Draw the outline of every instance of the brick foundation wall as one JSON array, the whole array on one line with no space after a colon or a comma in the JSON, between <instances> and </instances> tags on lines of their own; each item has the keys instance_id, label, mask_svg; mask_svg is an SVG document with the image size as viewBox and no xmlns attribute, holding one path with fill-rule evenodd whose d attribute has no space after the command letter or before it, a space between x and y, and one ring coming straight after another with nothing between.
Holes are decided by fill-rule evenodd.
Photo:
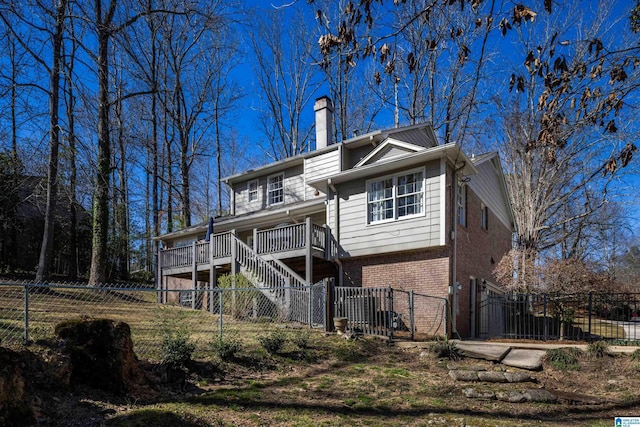
<instances>
[{"instance_id":1,"label":"brick foundation wall","mask_svg":"<svg viewBox=\"0 0 640 427\"><path fill-rule=\"evenodd\" d=\"M489 208L488 217L488 229L481 228L481 202L477 195L467 186L467 227L457 225L457 263L456 280L461 286L458 295L457 320L457 331L463 337L471 336L471 286L470 282L472 277L480 281L484 279L495 283L493 271L500 260L511 248L512 242L511 230L502 223Z\"/></svg>"},{"instance_id":2,"label":"brick foundation wall","mask_svg":"<svg viewBox=\"0 0 640 427\"><path fill-rule=\"evenodd\" d=\"M441 247L433 249L395 253L348 259L343 260L343 286L351 286L376 288L383 287L391 287L395 289L408 292L412 290L417 294L414 300L415 307L414 320L417 333L427 335L444 335L446 323L442 317L444 299L448 297L449 272L449 264L448 247ZM403 315L407 320L408 312L408 295L398 291L394 297L394 311ZM441 298L429 298L424 296L432 296Z\"/></svg>"}]
</instances>

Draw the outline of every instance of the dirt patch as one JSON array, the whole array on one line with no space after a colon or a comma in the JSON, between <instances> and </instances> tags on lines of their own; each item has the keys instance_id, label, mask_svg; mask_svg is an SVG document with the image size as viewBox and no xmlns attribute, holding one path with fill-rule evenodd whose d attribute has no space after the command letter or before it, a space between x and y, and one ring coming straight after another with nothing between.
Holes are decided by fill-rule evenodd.
<instances>
[{"instance_id":1,"label":"dirt patch","mask_svg":"<svg viewBox=\"0 0 640 427\"><path fill-rule=\"evenodd\" d=\"M610 424L613 417L640 414L640 401L637 389L640 379L640 362L628 355L593 359L581 355L577 370L559 370L545 363L542 371L526 374L535 376L536 382L517 383L467 382L454 380L449 374L450 369L504 373L523 371L483 360L465 359L452 362L420 349L400 349L374 339L361 339L351 342L338 337L315 334L307 349L300 349L290 345L278 354L268 354L259 348L246 348L229 360L220 360L214 357L189 363L183 381L179 383L161 382L158 364L140 363L140 367L150 382L151 393L137 394L134 388L118 394L86 385L71 385L65 390L52 390L51 379L30 386L30 379L25 380L25 396L34 406L32 421L41 426L98 426L151 425L155 426L280 426L332 426L463 425L484 426L541 425L545 426ZM533 403L516 397L531 390L547 390L563 396L554 403ZM475 388L480 395L501 396L505 399L486 400L465 396L464 389ZM45 356L54 361L55 351L50 348L33 348L43 365ZM35 378L35 372L24 378Z\"/></svg>"}]
</instances>

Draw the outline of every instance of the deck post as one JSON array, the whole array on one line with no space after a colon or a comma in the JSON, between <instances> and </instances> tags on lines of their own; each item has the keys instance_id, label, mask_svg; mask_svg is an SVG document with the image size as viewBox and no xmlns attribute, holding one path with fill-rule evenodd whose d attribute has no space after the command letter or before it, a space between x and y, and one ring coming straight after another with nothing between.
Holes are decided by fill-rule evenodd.
<instances>
[{"instance_id":1,"label":"deck post","mask_svg":"<svg viewBox=\"0 0 640 427\"><path fill-rule=\"evenodd\" d=\"M305 278L307 287L312 284L313 278L313 258L312 254L313 250L313 243L312 239L313 235L313 231L312 229L313 225L310 217L307 217L305 221L305 230L306 238L305 236L306 244L306 263L305 270L306 276Z\"/></svg>"},{"instance_id":2,"label":"deck post","mask_svg":"<svg viewBox=\"0 0 640 427\"><path fill-rule=\"evenodd\" d=\"M192 244L192 280L193 286L191 306L192 310L196 308L196 299L197 279L197 256L196 252L197 248L197 242L194 241Z\"/></svg>"},{"instance_id":3,"label":"deck post","mask_svg":"<svg viewBox=\"0 0 640 427\"><path fill-rule=\"evenodd\" d=\"M237 233L236 229L231 229L230 233L231 267L232 284L231 282L232 289L231 296L232 312L236 311L235 310L236 302L236 291L235 293L237 273L239 273L238 252L238 246L236 241L237 237Z\"/></svg>"},{"instance_id":4,"label":"deck post","mask_svg":"<svg viewBox=\"0 0 640 427\"><path fill-rule=\"evenodd\" d=\"M162 276L162 254L160 245L156 245L157 252L156 253L157 259L156 268L157 266L156 273L156 288L158 292L157 295L157 301L159 304L163 302L162 299L162 281L163 283Z\"/></svg>"},{"instance_id":5,"label":"deck post","mask_svg":"<svg viewBox=\"0 0 640 427\"><path fill-rule=\"evenodd\" d=\"M258 243L258 230L259 229L255 228L253 230L253 242L252 248L254 252L258 253L259 247L260 247Z\"/></svg>"},{"instance_id":6,"label":"deck post","mask_svg":"<svg viewBox=\"0 0 640 427\"><path fill-rule=\"evenodd\" d=\"M305 229L306 237L305 236L306 244L306 264L305 269L306 275L305 279L309 298L308 299L308 326L311 327L312 325L312 289L311 287L313 280L313 228L312 230L313 225L310 217L307 217L305 221L306 223Z\"/></svg>"},{"instance_id":7,"label":"deck post","mask_svg":"<svg viewBox=\"0 0 640 427\"><path fill-rule=\"evenodd\" d=\"M214 295L213 291L217 284L216 270L215 267L215 240L213 236L211 236L209 242L209 278L208 307L210 313L214 313Z\"/></svg>"}]
</instances>

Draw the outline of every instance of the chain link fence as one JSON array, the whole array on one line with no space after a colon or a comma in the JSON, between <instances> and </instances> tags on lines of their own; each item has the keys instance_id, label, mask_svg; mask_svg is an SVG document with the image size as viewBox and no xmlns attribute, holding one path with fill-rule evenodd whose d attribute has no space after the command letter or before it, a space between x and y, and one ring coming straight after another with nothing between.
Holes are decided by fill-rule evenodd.
<instances>
[{"instance_id":1,"label":"chain link fence","mask_svg":"<svg viewBox=\"0 0 640 427\"><path fill-rule=\"evenodd\" d=\"M190 290L177 289L159 291L153 288L136 285L114 285L95 287L77 284L39 284L28 282L0 281L0 345L7 347L18 347L37 341L50 341L55 339L55 326L62 321L84 318L104 318L125 322L130 326L135 352L142 359L157 360L161 359L161 345L165 336L178 332L188 334L190 341L196 345L194 357L204 357L211 353L212 343L223 336L233 336L246 340L256 340L259 335L280 328L323 328L326 324L325 304L326 288L323 283L301 288L286 288L286 303L276 304L257 288L227 289L222 288ZM172 301L167 304L158 301Z\"/></svg>"}]
</instances>

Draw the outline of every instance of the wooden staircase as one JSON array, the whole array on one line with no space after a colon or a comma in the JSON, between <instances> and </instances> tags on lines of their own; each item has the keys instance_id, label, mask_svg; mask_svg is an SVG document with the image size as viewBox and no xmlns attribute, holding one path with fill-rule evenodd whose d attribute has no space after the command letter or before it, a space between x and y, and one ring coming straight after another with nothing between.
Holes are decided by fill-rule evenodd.
<instances>
[{"instance_id":1,"label":"wooden staircase","mask_svg":"<svg viewBox=\"0 0 640 427\"><path fill-rule=\"evenodd\" d=\"M254 287L259 290L279 309L280 313L287 314L289 311L291 301L290 294L290 288L302 288L309 285L306 281L282 262L276 259L267 260L260 255L236 236L231 236L232 249L231 254L232 262L236 262L240 266L240 270L247 278Z\"/></svg>"}]
</instances>

